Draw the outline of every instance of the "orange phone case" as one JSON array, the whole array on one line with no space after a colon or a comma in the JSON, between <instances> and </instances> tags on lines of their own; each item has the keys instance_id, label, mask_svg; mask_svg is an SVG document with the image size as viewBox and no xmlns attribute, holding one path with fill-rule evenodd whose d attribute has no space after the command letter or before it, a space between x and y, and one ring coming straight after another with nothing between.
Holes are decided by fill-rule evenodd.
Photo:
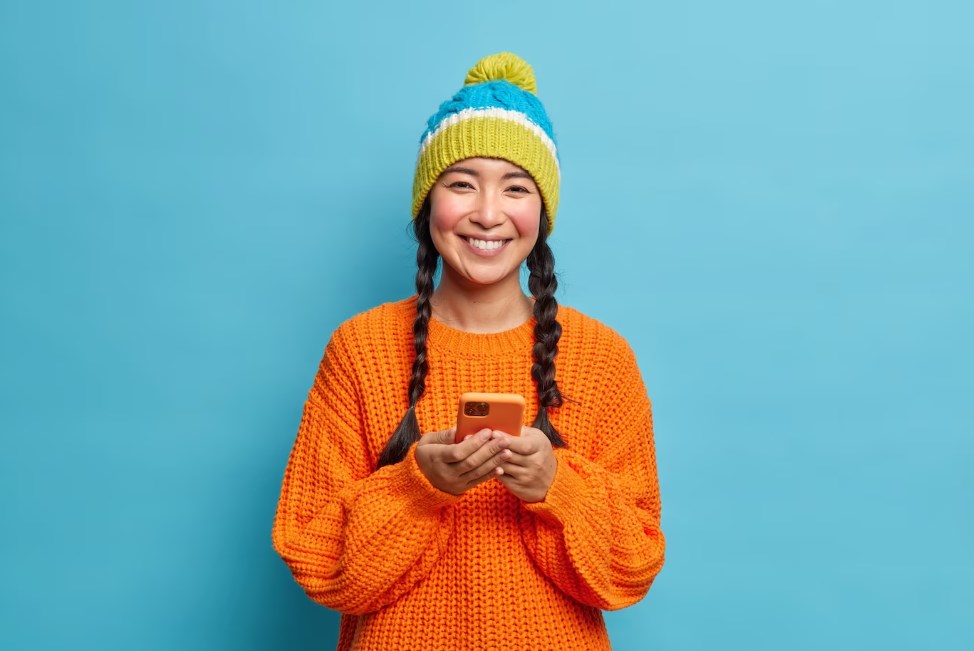
<instances>
[{"instance_id":1,"label":"orange phone case","mask_svg":"<svg viewBox=\"0 0 974 651\"><path fill-rule=\"evenodd\" d=\"M468 392L460 396L455 442L460 443L466 436L474 434L485 428L501 431L513 435L519 435L523 424L526 403L524 398L518 394Z\"/></svg>"}]
</instances>

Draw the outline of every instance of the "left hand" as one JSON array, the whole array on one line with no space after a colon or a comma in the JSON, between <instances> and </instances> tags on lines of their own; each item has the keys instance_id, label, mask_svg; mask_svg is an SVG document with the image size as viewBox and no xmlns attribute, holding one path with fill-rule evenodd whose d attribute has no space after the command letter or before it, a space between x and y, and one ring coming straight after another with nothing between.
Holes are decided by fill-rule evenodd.
<instances>
[{"instance_id":1,"label":"left hand","mask_svg":"<svg viewBox=\"0 0 974 651\"><path fill-rule=\"evenodd\" d=\"M554 479L557 468L557 460L554 455L550 441L541 430L530 427L522 427L521 436L512 436L499 431L492 431L491 438L504 442L506 449L500 455L502 462L499 467L504 472L497 477L512 493L525 502L538 502L543 501Z\"/></svg>"}]
</instances>

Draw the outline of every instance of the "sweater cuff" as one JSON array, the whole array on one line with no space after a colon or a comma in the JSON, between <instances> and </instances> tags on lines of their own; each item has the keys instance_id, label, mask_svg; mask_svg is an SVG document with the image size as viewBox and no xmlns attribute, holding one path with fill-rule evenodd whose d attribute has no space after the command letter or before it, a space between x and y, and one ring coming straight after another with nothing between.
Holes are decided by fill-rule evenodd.
<instances>
[{"instance_id":1,"label":"sweater cuff","mask_svg":"<svg viewBox=\"0 0 974 651\"><path fill-rule=\"evenodd\" d=\"M435 511L454 504L460 497L440 490L431 484L420 468L415 456L416 447L414 444L410 449L402 461L394 466L397 472L392 481L391 490L398 496L418 511Z\"/></svg>"},{"instance_id":2,"label":"sweater cuff","mask_svg":"<svg viewBox=\"0 0 974 651\"><path fill-rule=\"evenodd\" d=\"M554 453L558 462L554 479L543 501L532 503L522 503L524 508L546 522L554 524L562 524L568 520L573 509L577 507L577 498L585 493L587 488L583 479L555 449Z\"/></svg>"}]
</instances>

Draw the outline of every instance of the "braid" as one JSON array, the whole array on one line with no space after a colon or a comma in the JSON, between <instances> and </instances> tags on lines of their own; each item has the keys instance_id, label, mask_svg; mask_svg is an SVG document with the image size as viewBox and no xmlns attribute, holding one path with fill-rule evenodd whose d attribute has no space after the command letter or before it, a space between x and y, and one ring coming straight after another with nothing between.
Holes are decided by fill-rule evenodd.
<instances>
[{"instance_id":1,"label":"braid","mask_svg":"<svg viewBox=\"0 0 974 651\"><path fill-rule=\"evenodd\" d=\"M429 203L427 199L414 222L414 232L418 242L416 283L417 297L417 313L413 325L415 356L408 390L409 408L380 455L377 468L398 463L405 457L413 443L419 440L420 434L415 408L425 391L425 381L428 369L427 348L427 337L432 308L430 301L434 288L434 275L436 271L439 257L429 231Z\"/></svg>"},{"instance_id":2,"label":"braid","mask_svg":"<svg viewBox=\"0 0 974 651\"><path fill-rule=\"evenodd\" d=\"M528 282L529 290L535 298L534 311L536 322L534 333L532 376L537 386L539 409L532 426L543 431L555 447L567 447L565 442L549 420L548 409L560 407L564 401L556 382L554 361L558 351L558 344L562 331L561 325L557 320L558 303L554 295L558 285L554 270L554 256L547 242L547 221L543 213L538 240L527 259L527 266L530 273Z\"/></svg>"}]
</instances>

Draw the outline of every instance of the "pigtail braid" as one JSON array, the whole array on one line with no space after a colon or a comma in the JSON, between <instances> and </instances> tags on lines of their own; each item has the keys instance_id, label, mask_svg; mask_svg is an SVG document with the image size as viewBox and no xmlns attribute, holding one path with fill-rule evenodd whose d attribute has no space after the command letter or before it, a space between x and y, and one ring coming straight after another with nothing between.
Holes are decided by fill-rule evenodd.
<instances>
[{"instance_id":1,"label":"pigtail braid","mask_svg":"<svg viewBox=\"0 0 974 651\"><path fill-rule=\"evenodd\" d=\"M432 309L430 300L434 289L434 277L437 267L439 256L429 232L429 203L427 199L414 222L414 231L418 243L416 284L417 296L417 311L413 326L415 356L408 390L409 408L380 455L377 468L398 463L404 459L410 448L421 436L415 410L416 405L425 392L425 381L428 370L427 343L429 325Z\"/></svg>"},{"instance_id":2,"label":"pigtail braid","mask_svg":"<svg viewBox=\"0 0 974 651\"><path fill-rule=\"evenodd\" d=\"M554 447L567 447L565 442L550 421L548 409L562 406L563 399L555 378L555 358L558 352L558 344L562 331L561 325L557 320L558 303L554 295L558 285L554 270L554 255L547 244L546 219L542 214L542 225L537 242L526 260L529 273L528 287L535 299L534 312L536 323L534 332L533 363L531 373L537 387L539 408L532 426L543 431Z\"/></svg>"}]
</instances>

